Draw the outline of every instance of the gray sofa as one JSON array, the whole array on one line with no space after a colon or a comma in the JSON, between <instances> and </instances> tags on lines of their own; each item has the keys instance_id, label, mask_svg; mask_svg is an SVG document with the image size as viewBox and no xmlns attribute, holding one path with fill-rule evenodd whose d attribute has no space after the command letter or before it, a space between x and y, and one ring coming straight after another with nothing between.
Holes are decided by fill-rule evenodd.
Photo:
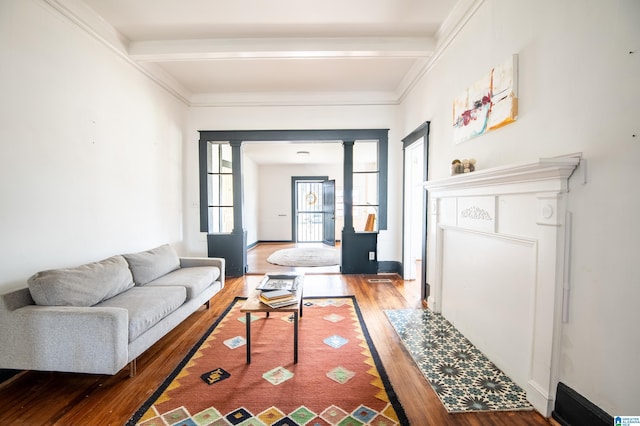
<instances>
[{"instance_id":1,"label":"gray sofa","mask_svg":"<svg viewBox=\"0 0 640 426\"><path fill-rule=\"evenodd\" d=\"M145 252L114 256L104 260L72 268L41 271L29 278L28 287L0 295L0 369L36 370L104 374L115 374L129 363L131 376L135 375L135 359L202 305L209 306L209 300L224 287L225 260L218 258L179 258L172 246L164 245Z\"/></svg>"}]
</instances>

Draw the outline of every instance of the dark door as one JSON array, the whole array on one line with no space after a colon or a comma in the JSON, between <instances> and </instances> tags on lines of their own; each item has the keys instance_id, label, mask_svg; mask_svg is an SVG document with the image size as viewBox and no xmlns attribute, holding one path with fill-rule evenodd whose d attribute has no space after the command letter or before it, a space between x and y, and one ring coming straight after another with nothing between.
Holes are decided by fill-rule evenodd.
<instances>
[{"instance_id":1,"label":"dark door","mask_svg":"<svg viewBox=\"0 0 640 426\"><path fill-rule=\"evenodd\" d=\"M292 188L292 241L297 242L321 242L323 239L323 228L322 223L323 219L322 198L322 182L327 180L329 176L291 176Z\"/></svg>"},{"instance_id":2,"label":"dark door","mask_svg":"<svg viewBox=\"0 0 640 426\"><path fill-rule=\"evenodd\" d=\"M323 243L327 245L335 246L335 180L327 180L322 182L323 212Z\"/></svg>"}]
</instances>

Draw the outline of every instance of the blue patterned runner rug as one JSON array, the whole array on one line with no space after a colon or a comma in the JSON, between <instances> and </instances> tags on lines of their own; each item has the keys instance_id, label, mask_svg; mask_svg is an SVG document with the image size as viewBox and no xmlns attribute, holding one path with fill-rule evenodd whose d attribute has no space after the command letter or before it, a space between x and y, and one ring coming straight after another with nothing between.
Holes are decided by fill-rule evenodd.
<instances>
[{"instance_id":1,"label":"blue patterned runner rug","mask_svg":"<svg viewBox=\"0 0 640 426\"><path fill-rule=\"evenodd\" d=\"M480 411L498 411L533 410L531 404L527 401L525 392L490 361L476 348L452 325L441 315L428 310L415 309L385 310L388 318L418 367L435 391L448 412L453 413Z\"/></svg>"}]
</instances>

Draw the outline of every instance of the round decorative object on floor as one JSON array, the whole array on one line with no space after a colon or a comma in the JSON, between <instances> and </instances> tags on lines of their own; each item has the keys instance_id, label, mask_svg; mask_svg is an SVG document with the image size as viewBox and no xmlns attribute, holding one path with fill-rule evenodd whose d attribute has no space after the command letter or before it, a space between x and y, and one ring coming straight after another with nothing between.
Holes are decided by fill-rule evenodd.
<instances>
[{"instance_id":1,"label":"round decorative object on floor","mask_svg":"<svg viewBox=\"0 0 640 426\"><path fill-rule=\"evenodd\" d=\"M272 254L267 258L267 262L274 264L283 266L304 267L314 267L339 265L340 261L339 256L339 252L335 249L316 247L297 247L278 250Z\"/></svg>"}]
</instances>

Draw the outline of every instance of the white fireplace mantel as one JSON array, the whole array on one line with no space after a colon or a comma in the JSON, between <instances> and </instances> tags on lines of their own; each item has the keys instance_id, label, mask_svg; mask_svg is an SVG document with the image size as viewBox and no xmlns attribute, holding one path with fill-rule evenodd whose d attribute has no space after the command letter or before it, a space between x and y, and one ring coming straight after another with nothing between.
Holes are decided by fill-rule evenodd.
<instances>
[{"instance_id":1,"label":"white fireplace mantel","mask_svg":"<svg viewBox=\"0 0 640 426\"><path fill-rule=\"evenodd\" d=\"M580 153L572 156L542 159L535 162L498 167L455 175L450 177L436 180L426 181L424 185L431 195L443 192L449 193L456 190L463 190L480 193L487 192L495 192L487 187L499 185L525 185L515 188L502 188L501 192L508 193L514 190L525 191L529 188L539 191L548 190L567 191L568 179L574 171L580 161Z\"/></svg>"},{"instance_id":2,"label":"white fireplace mantel","mask_svg":"<svg viewBox=\"0 0 640 426\"><path fill-rule=\"evenodd\" d=\"M557 385L563 308L567 302L569 284L566 264L569 252L571 215L566 209L566 194L569 189L569 179L580 162L581 154L544 159L530 163L497 167L425 182L424 187L428 190L431 216L428 243L428 281L432 284L428 302L429 308L443 315L502 370L527 392L527 398L537 410L547 417L551 414Z\"/></svg>"}]
</instances>

